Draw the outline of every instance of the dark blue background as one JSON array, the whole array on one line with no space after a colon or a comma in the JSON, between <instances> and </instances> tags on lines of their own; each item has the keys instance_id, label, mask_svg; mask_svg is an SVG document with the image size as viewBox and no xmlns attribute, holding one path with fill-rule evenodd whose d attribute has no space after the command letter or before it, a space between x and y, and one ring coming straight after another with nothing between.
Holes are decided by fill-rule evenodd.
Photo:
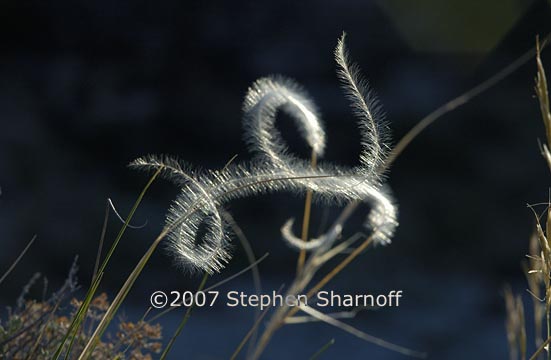
<instances>
[{"instance_id":1,"label":"dark blue background","mask_svg":"<svg viewBox=\"0 0 551 360\"><path fill-rule=\"evenodd\" d=\"M174 154L194 165L219 169L236 153L240 162L251 158L242 139L241 102L249 84L260 76L276 73L297 79L317 101L328 133L327 160L346 166L357 165L359 138L355 121L338 86L332 52L342 31L347 31L349 49L380 98L396 140L431 110L495 73L533 45L536 33L545 34L551 29L549 4L544 1L515 2L519 14L505 27L501 2L491 0L469 8L450 1L446 12L397 4L393 10L370 1L262 1L158 2L136 1L44 2L16 1L0 3L0 272L7 268L34 233L39 239L0 289L0 305L12 304L30 275L39 270L49 278L52 288L61 283L75 255L79 255L81 283L86 286L91 275L107 197L112 198L119 211L126 215L147 178L124 167L134 158L149 153ZM343 293L405 291L401 308L359 314L351 323L368 333L430 354L432 359L505 358L507 352L504 326L503 285L510 282L519 293L526 288L520 268L534 220L526 205L548 199L549 170L539 154L537 139L544 137L537 101L533 96L534 60L489 91L445 117L422 134L393 165L388 180L400 205L400 226L392 246L369 250L328 286ZM284 193L234 201L228 207L250 240L257 255L271 254L259 267L267 292L291 282L297 255L280 241L279 228L288 217L301 217L303 200ZM228 357L253 323L253 310L197 310L178 342L172 358L215 359ZM359 340L327 324L287 326L277 333L265 356L271 359L307 357L333 337L337 340L324 357L328 358L400 359L404 357ZM145 229L128 231L108 269L101 289L113 295L160 229L167 207L178 192L172 185L158 181L148 195L133 222L149 221ZM194 289L200 278L180 272L164 251L156 252L121 311L136 321L146 309L150 292L159 289ZM288 118L278 123L291 148L304 156L307 152ZM242 249L236 244L234 258L219 280L247 265ZM223 288L253 291L249 273ZM361 209L345 231L349 236L358 230L368 209ZM171 336L180 315L163 318L165 338ZM111 219L107 240L111 241L121 224ZM313 229L320 223L322 209L314 207ZM411 42L412 34L423 46Z\"/></svg>"}]
</instances>

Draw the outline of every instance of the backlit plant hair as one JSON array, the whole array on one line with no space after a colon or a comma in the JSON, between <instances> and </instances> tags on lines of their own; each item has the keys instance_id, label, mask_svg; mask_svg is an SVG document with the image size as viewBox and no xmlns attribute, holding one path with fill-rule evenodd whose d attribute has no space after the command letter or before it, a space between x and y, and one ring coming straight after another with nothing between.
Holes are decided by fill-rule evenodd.
<instances>
[{"instance_id":1,"label":"backlit plant hair","mask_svg":"<svg viewBox=\"0 0 551 360\"><path fill-rule=\"evenodd\" d=\"M280 134L275 127L276 115L282 110L294 119L301 134L316 156L321 157L325 149L326 136L313 101L296 83L283 77L267 77L255 81L248 91L243 106L246 138L254 157L249 163L231 164L220 170L201 170L185 165L171 157L147 156L133 161L130 166L143 169L162 169L162 175L181 188L179 195L170 208L167 217L167 225L170 229L169 238L169 248L183 267L189 269L201 269L209 273L219 272L231 258L229 232L221 214L224 203L236 198L277 191L289 191L299 194L312 190L315 200L332 204L343 204L350 201L358 200L368 202L372 208L365 224L372 229L375 243L386 244L390 242L397 224L397 209L382 184L382 178L378 170L385 160L387 150L385 126L382 122L376 101L367 90L366 83L360 78L357 66L348 62L343 35L339 41L335 53L339 78L357 116L362 137L362 150L359 167L347 169L328 163L319 163L314 170L309 162L290 154ZM292 218L282 227L282 236L290 246L299 249L312 250L322 247L328 249L338 237L333 234L306 242L292 234ZM201 228L202 240L197 240Z\"/></svg>"}]
</instances>

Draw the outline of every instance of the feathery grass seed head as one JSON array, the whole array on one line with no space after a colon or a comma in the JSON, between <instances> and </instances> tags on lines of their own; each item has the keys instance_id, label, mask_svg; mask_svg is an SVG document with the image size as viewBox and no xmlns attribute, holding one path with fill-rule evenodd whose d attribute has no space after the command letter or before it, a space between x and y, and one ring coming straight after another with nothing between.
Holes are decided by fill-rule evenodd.
<instances>
[{"instance_id":1,"label":"feathery grass seed head","mask_svg":"<svg viewBox=\"0 0 551 360\"><path fill-rule=\"evenodd\" d=\"M326 136L315 105L306 92L292 80L279 76L273 76L259 79L253 83L246 94L243 107L244 114L244 122L246 138L253 151L263 154L275 164L284 166L288 161L287 149L279 132L275 127L275 122L278 111L284 111L294 119L302 136L318 157L322 156L325 149Z\"/></svg>"},{"instance_id":2,"label":"feathery grass seed head","mask_svg":"<svg viewBox=\"0 0 551 360\"><path fill-rule=\"evenodd\" d=\"M318 157L322 156L325 149L326 136L315 105L306 93L291 80L281 77L268 77L257 80L249 89L243 105L245 130L248 142L255 156L249 163L228 165L224 169L202 171L186 165L171 157L146 156L131 163L131 167L148 170L162 169L161 175L180 187L180 193L170 208L167 216L168 246L179 263L189 269L200 269L209 273L219 272L231 258L230 240L222 215L223 205L233 199L267 192L288 191L299 194L312 190L314 200L334 204L341 204L351 201L366 201L372 208L365 224L373 229L375 243L389 244L398 223L396 207L391 198L382 187L379 169L383 163L387 152L385 125L380 121L377 101L367 92L365 82L359 77L356 65L349 65L342 36L335 52L339 76L359 120L363 148L358 167L347 169L331 164L319 163L314 170L309 162L289 154L281 136L275 127L276 116L280 110L288 113L296 122L302 136ZM306 243L292 233L293 223L290 219L282 228L282 234L287 243L298 250L329 249L337 238L336 234L325 235Z\"/></svg>"},{"instance_id":3,"label":"feathery grass seed head","mask_svg":"<svg viewBox=\"0 0 551 360\"><path fill-rule=\"evenodd\" d=\"M351 104L353 111L357 118L362 138L362 152L360 156L360 160L365 169L368 174L378 180L381 175L378 171L385 161L388 151L388 128L384 120L384 114L376 97L369 89L368 83L361 75L359 68L356 64L350 62L348 52L345 45L345 39L346 35L344 32L338 42L335 52L335 60L337 64L337 74L345 93Z\"/></svg>"}]
</instances>

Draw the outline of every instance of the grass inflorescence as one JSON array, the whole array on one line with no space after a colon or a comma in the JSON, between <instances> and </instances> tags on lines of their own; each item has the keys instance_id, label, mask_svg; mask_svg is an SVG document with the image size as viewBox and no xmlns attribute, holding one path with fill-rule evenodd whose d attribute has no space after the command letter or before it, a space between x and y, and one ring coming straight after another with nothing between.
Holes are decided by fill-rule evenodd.
<instances>
[{"instance_id":1,"label":"grass inflorescence","mask_svg":"<svg viewBox=\"0 0 551 360\"><path fill-rule=\"evenodd\" d=\"M153 172L105 256L101 260L105 223L92 282L82 299L71 298L69 314L63 314L62 303L76 287L71 274L64 289L47 300L21 302L0 325L0 354L6 358L91 359L147 359L160 352L162 360L167 357L190 318L194 306L189 306L176 331L164 347L161 343L161 328L155 321L170 310L148 318L150 308L138 322L120 321L114 336L104 335L152 255L162 242L173 257L177 266L189 272L199 272L204 276L198 289L210 290L249 270L253 271L256 289L260 293L261 281L257 267L268 255L256 259L251 244L225 208L227 203L237 198L253 196L268 192L289 192L305 198L301 235L295 235L292 217L281 226L281 236L285 244L297 251L297 272L288 285L277 292L289 296L304 294L311 298L371 246L390 244L398 224L398 212L396 202L385 182L390 166L413 139L427 126L497 83L533 56L532 50L486 81L447 103L423 119L392 148L390 144L389 129L380 106L356 65L350 61L343 34L334 52L340 82L356 116L361 137L361 152L356 167L348 168L323 161L327 135L317 107L306 91L292 80L279 76L262 78L253 83L247 93L243 107L246 138L253 156L250 161L236 163L232 161L221 169L201 169L169 156L144 156L132 162L130 167ZM99 290L120 242L147 191L157 178L166 178L178 187L179 194L168 210L165 225L131 272L111 302ZM240 356L248 343L247 359L260 359L281 326L306 322L321 321L371 343L408 356L422 357L426 354L375 337L344 322L356 315L358 309L338 314L328 314L313 308L286 305L257 313L255 322L231 355L232 359ZM551 299L548 274L551 267L551 253L547 254L549 234L544 233L540 225L534 237L530 261L527 271L531 292L539 298L543 281L546 299ZM511 348L518 347L518 354L526 353L526 322L522 300L508 292L506 297ZM299 132L311 151L311 159L301 159L290 153L275 125L279 112L285 112L295 120ZM251 266L219 283L206 286L211 274L220 273L232 259L231 232L238 237L247 254ZM536 88L549 140L542 150L551 167L551 119L546 82L538 48L538 74ZM309 228L313 204L344 206L342 211L319 236L311 238ZM370 211L365 217L365 226L349 238L342 237L344 227L362 202L368 204ZM541 317L547 317L549 339L551 303L543 305L533 301L542 325ZM332 338L318 349L312 349L312 358L322 357L335 342ZM547 343L540 332L535 341L542 350ZM339 256L341 260L328 269L326 264ZM16 264L17 260L0 279L0 285ZM33 239L20 256L32 245Z\"/></svg>"}]
</instances>

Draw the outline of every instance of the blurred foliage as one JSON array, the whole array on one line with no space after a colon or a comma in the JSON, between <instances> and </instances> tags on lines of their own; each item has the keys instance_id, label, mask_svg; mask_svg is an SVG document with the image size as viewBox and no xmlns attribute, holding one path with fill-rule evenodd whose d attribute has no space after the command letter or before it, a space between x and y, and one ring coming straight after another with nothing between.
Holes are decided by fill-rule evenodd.
<instances>
[{"instance_id":1,"label":"blurred foliage","mask_svg":"<svg viewBox=\"0 0 551 360\"><path fill-rule=\"evenodd\" d=\"M25 296L38 277L36 275L24 289L14 308L8 308L6 319L0 319L0 359L35 359L39 360L51 359L68 330L71 323L71 319L76 313L82 303L73 297L67 304L66 297L76 289L75 282L71 279L57 292L48 299L41 301L25 299ZM121 319L114 334L108 334L98 345L93 354L94 359L114 359L148 360L152 359L152 354L159 353L162 347L161 340L161 326L157 324L151 324L143 319L135 323ZM110 305L106 294L102 293L93 299L85 319L76 336L70 354L65 359L76 358L86 344L97 324L101 319ZM68 349L68 345L64 348L64 354Z\"/></svg>"},{"instance_id":2,"label":"blurred foliage","mask_svg":"<svg viewBox=\"0 0 551 360\"><path fill-rule=\"evenodd\" d=\"M429 0L412 1L404 0L379 0L378 3L387 14L404 41L415 50L439 52L486 52L495 47L498 43L532 5L533 0L503 0L498 2L486 1L473 1L451 0L447 1Z\"/></svg>"}]
</instances>

